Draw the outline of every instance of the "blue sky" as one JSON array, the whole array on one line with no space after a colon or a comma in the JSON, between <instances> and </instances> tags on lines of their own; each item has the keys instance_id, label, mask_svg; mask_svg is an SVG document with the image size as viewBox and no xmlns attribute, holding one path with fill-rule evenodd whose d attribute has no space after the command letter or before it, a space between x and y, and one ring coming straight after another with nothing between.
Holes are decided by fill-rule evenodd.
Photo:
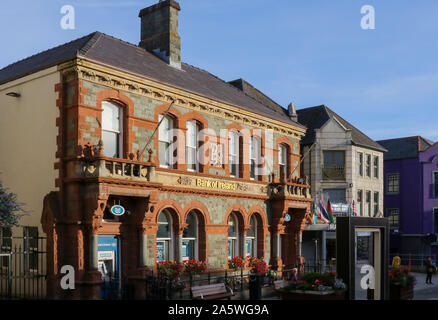
<instances>
[{"instance_id":1,"label":"blue sky","mask_svg":"<svg viewBox=\"0 0 438 320\"><path fill-rule=\"evenodd\" d=\"M182 60L227 80L243 78L284 106L293 101L298 108L325 104L375 140L414 135L420 135L438 142L438 128L436 121L438 114L438 21L438 2L427 0L407 1L385 0L307 0L181 0L180 33L182 40ZM0 68L21 59L95 31L100 31L137 45L140 37L139 10L152 4L158 0L31 0L17 0L0 2L2 41L2 52L0 56ZM376 13L376 30L363 30L360 26L362 15L359 11L363 5L373 5ZM75 9L75 30L63 30L60 26L62 5L72 5Z\"/></svg>"}]
</instances>

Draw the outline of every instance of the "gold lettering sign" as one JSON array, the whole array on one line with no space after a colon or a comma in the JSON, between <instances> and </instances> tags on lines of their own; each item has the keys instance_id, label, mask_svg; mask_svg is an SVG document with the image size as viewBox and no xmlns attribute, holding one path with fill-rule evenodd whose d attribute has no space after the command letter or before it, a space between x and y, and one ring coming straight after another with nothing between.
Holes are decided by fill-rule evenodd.
<instances>
[{"instance_id":1,"label":"gold lettering sign","mask_svg":"<svg viewBox=\"0 0 438 320\"><path fill-rule=\"evenodd\" d=\"M210 180L198 178L196 180L196 186L200 187L216 189L229 190L236 190L237 188L237 184L235 183L224 182L216 180Z\"/></svg>"}]
</instances>

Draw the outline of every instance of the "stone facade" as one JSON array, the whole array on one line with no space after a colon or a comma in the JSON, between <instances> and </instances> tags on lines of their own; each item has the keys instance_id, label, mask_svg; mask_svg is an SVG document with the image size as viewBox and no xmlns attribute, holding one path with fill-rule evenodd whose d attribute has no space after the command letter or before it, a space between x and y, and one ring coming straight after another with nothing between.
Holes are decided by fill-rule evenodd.
<instances>
[{"instance_id":1,"label":"stone facade","mask_svg":"<svg viewBox=\"0 0 438 320\"><path fill-rule=\"evenodd\" d=\"M320 129L315 129L315 146L303 146L302 154L306 155L302 165L302 175L310 176L312 198L318 201L322 198L326 204L332 190L338 190L343 204L341 211L333 213L342 215L348 214L353 200L357 208L358 216L383 217L383 152L355 145L352 138L352 132L341 124L335 117L331 117ZM303 234L303 255L311 265L315 262L315 257L324 265L334 262L330 259L335 258L335 242L336 236L335 232L336 226L327 224L318 219L316 225L307 225L306 230ZM344 165L336 173L334 179L324 172L324 151L340 151L344 153ZM362 154L362 172L359 171L358 154ZM369 177L367 174L366 159L370 155ZM368 193L369 197L369 212L364 212ZM362 202L358 202L358 190L362 191ZM377 174L375 176L374 159L377 159ZM330 200L333 208L337 201L332 198Z\"/></svg>"}]
</instances>

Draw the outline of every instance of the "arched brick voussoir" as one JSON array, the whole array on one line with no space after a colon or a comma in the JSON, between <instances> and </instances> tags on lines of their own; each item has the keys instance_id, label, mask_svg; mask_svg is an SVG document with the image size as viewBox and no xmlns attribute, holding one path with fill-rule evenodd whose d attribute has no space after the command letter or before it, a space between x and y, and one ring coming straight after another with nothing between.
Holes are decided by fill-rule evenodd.
<instances>
[{"instance_id":1,"label":"arched brick voussoir","mask_svg":"<svg viewBox=\"0 0 438 320\"><path fill-rule=\"evenodd\" d=\"M182 225L184 220L182 220L184 211L178 202L172 199L164 199L157 203L154 210L152 220L154 223L158 223L158 219L159 215L163 210L168 209L172 209L170 210L173 217L171 218L175 218L175 214L177 219L178 225Z\"/></svg>"},{"instance_id":2,"label":"arched brick voussoir","mask_svg":"<svg viewBox=\"0 0 438 320\"><path fill-rule=\"evenodd\" d=\"M225 216L224 225L228 225L228 221L229 217L232 212L236 212L241 213L237 215L239 224L245 226L245 223L247 219L247 213L244 207L241 205L237 203L236 203L232 205L228 208L228 209Z\"/></svg>"},{"instance_id":3,"label":"arched brick voussoir","mask_svg":"<svg viewBox=\"0 0 438 320\"><path fill-rule=\"evenodd\" d=\"M263 227L267 229L268 228L268 224L267 215L264 209L259 205L253 205L248 211L247 218L245 222L245 224L249 226L250 224L250 220L252 215L256 214L262 221Z\"/></svg>"},{"instance_id":4,"label":"arched brick voussoir","mask_svg":"<svg viewBox=\"0 0 438 320\"><path fill-rule=\"evenodd\" d=\"M203 216L205 225L210 225L210 219L209 212L207 208L202 202L196 200L192 200L194 201L191 201L187 204L186 205L183 210L182 221L186 221L187 216L192 210L196 210L197 211Z\"/></svg>"}]
</instances>

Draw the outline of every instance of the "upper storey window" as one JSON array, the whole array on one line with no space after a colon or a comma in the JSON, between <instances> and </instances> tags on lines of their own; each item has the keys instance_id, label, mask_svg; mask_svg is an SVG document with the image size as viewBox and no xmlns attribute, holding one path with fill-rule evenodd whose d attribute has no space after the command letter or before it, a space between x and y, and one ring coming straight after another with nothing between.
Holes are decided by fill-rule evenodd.
<instances>
[{"instance_id":1,"label":"upper storey window","mask_svg":"<svg viewBox=\"0 0 438 320\"><path fill-rule=\"evenodd\" d=\"M103 109L102 118L102 139L104 146L104 153L106 157L120 158L122 153L123 140L122 133L122 108L115 104L108 101L103 101L102 104Z\"/></svg>"},{"instance_id":2,"label":"upper storey window","mask_svg":"<svg viewBox=\"0 0 438 320\"><path fill-rule=\"evenodd\" d=\"M239 177L239 156L240 152L239 133L236 131L231 131L230 133L229 148L229 160L230 172L230 176L235 177Z\"/></svg>"},{"instance_id":3,"label":"upper storey window","mask_svg":"<svg viewBox=\"0 0 438 320\"><path fill-rule=\"evenodd\" d=\"M284 145L280 144L279 147L279 156L278 160L279 166L279 174L280 180L285 179L287 176L288 169L287 166L288 148Z\"/></svg>"},{"instance_id":4,"label":"upper storey window","mask_svg":"<svg viewBox=\"0 0 438 320\"><path fill-rule=\"evenodd\" d=\"M173 154L170 147L172 142L172 134L171 130L173 129L173 121L170 117L159 115L159 121L161 121L158 132L159 146L159 158L160 166L162 167L171 168L171 160Z\"/></svg>"},{"instance_id":5,"label":"upper storey window","mask_svg":"<svg viewBox=\"0 0 438 320\"><path fill-rule=\"evenodd\" d=\"M252 136L250 142L250 176L251 179L256 179L260 176L258 171L260 163L261 153L261 143L260 138L256 136Z\"/></svg>"},{"instance_id":6,"label":"upper storey window","mask_svg":"<svg viewBox=\"0 0 438 320\"><path fill-rule=\"evenodd\" d=\"M187 169L191 171L199 171L198 150L199 145L198 141L199 131L199 127L195 121L188 121L187 124L186 145Z\"/></svg>"},{"instance_id":7,"label":"upper storey window","mask_svg":"<svg viewBox=\"0 0 438 320\"><path fill-rule=\"evenodd\" d=\"M323 151L323 162L324 160L323 169L323 180L345 180L345 151Z\"/></svg>"}]
</instances>

